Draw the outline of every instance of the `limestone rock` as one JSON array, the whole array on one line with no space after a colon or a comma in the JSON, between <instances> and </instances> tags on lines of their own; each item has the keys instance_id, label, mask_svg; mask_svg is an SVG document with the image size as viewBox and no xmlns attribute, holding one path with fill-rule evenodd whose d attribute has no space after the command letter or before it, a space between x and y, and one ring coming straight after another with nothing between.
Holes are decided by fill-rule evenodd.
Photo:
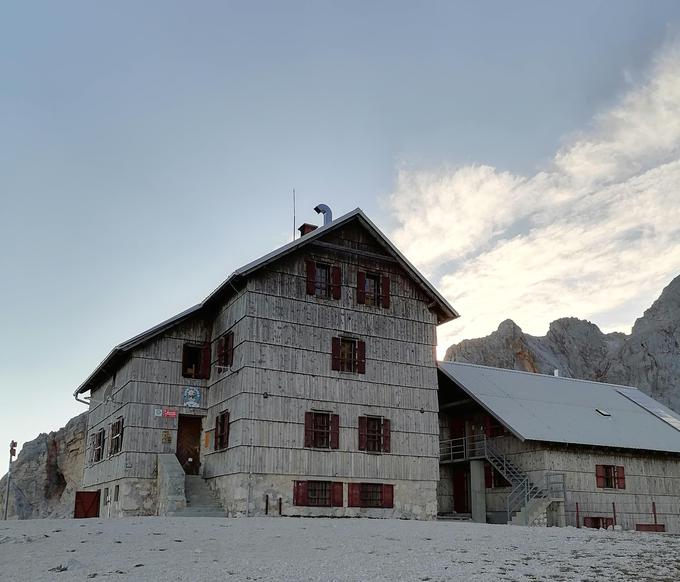
<instances>
[{"instance_id":1,"label":"limestone rock","mask_svg":"<svg viewBox=\"0 0 680 582\"><path fill-rule=\"evenodd\" d=\"M445 360L459 361L539 373L552 374L556 368L562 376L634 386L675 410L680 412L680 275L664 289L660 296L635 324L630 335L617 332L605 334L593 323L572 317L559 319L551 323L546 336L538 337L526 334L511 320L504 320L495 332L486 337L462 341L446 350Z\"/></svg>"},{"instance_id":2,"label":"limestone rock","mask_svg":"<svg viewBox=\"0 0 680 582\"><path fill-rule=\"evenodd\" d=\"M12 467L12 475L8 511L8 518L26 519L52 517L70 517L73 513L75 493L82 479L87 423L87 412L72 418L63 429L48 434L42 433L35 439L24 444ZM0 481L0 508L4 508L7 474Z\"/></svg>"}]
</instances>

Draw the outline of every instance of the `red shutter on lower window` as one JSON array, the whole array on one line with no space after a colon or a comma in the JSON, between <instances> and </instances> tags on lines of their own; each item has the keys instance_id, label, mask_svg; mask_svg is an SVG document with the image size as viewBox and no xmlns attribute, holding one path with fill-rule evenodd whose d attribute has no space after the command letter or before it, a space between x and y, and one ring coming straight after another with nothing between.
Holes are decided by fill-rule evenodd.
<instances>
[{"instance_id":1,"label":"red shutter on lower window","mask_svg":"<svg viewBox=\"0 0 680 582\"><path fill-rule=\"evenodd\" d=\"M616 487L619 489L625 489L625 471L623 466L617 466L616 471Z\"/></svg>"},{"instance_id":2,"label":"red shutter on lower window","mask_svg":"<svg viewBox=\"0 0 680 582\"><path fill-rule=\"evenodd\" d=\"M358 450L366 450L367 442L367 417L361 415L358 419Z\"/></svg>"},{"instance_id":3,"label":"red shutter on lower window","mask_svg":"<svg viewBox=\"0 0 680 582\"><path fill-rule=\"evenodd\" d=\"M366 277L366 273L361 271L357 273L357 304L365 304L365 293Z\"/></svg>"},{"instance_id":4,"label":"red shutter on lower window","mask_svg":"<svg viewBox=\"0 0 680 582\"><path fill-rule=\"evenodd\" d=\"M357 341L357 364L356 368L358 373L365 374L366 368L366 351L365 342L361 341Z\"/></svg>"},{"instance_id":5,"label":"red shutter on lower window","mask_svg":"<svg viewBox=\"0 0 680 582\"><path fill-rule=\"evenodd\" d=\"M341 339L338 337L332 337L332 370L336 371L340 371L341 367L341 360L340 353Z\"/></svg>"},{"instance_id":6,"label":"red shutter on lower window","mask_svg":"<svg viewBox=\"0 0 680 582\"><path fill-rule=\"evenodd\" d=\"M304 447L313 447L313 428L314 412L305 412L304 435Z\"/></svg>"},{"instance_id":7,"label":"red shutter on lower window","mask_svg":"<svg viewBox=\"0 0 680 582\"><path fill-rule=\"evenodd\" d=\"M604 465L596 465L596 486L599 488L604 488L605 486L605 472Z\"/></svg>"},{"instance_id":8,"label":"red shutter on lower window","mask_svg":"<svg viewBox=\"0 0 680 582\"><path fill-rule=\"evenodd\" d=\"M493 470L490 464L486 463L485 462L484 469L485 488L493 488Z\"/></svg>"},{"instance_id":9,"label":"red shutter on lower window","mask_svg":"<svg viewBox=\"0 0 680 582\"><path fill-rule=\"evenodd\" d=\"M390 278L386 276L381 276L381 299L382 307L386 309L390 308Z\"/></svg>"},{"instance_id":10,"label":"red shutter on lower window","mask_svg":"<svg viewBox=\"0 0 680 582\"><path fill-rule=\"evenodd\" d=\"M584 517L584 524L583 522L584 527L589 528L595 527L594 526L594 521L592 517Z\"/></svg>"},{"instance_id":11,"label":"red shutter on lower window","mask_svg":"<svg viewBox=\"0 0 680 582\"><path fill-rule=\"evenodd\" d=\"M341 299L341 269L337 266L333 266L331 269L331 275L330 273L331 281L331 295L332 299L337 300Z\"/></svg>"},{"instance_id":12,"label":"red shutter on lower window","mask_svg":"<svg viewBox=\"0 0 680 582\"><path fill-rule=\"evenodd\" d=\"M305 260L306 268L306 295L315 295L316 287L316 265L315 261L309 260Z\"/></svg>"},{"instance_id":13,"label":"red shutter on lower window","mask_svg":"<svg viewBox=\"0 0 680 582\"><path fill-rule=\"evenodd\" d=\"M343 482L333 482L331 485L331 507L343 507L344 503L343 494Z\"/></svg>"},{"instance_id":14,"label":"red shutter on lower window","mask_svg":"<svg viewBox=\"0 0 680 582\"><path fill-rule=\"evenodd\" d=\"M203 346L201 352L200 378L204 379L208 379L210 377L211 359L211 346L210 342L206 342Z\"/></svg>"},{"instance_id":15,"label":"red shutter on lower window","mask_svg":"<svg viewBox=\"0 0 680 582\"><path fill-rule=\"evenodd\" d=\"M295 481L294 486L293 501L295 506L306 506L308 503L308 485L307 481Z\"/></svg>"},{"instance_id":16,"label":"red shutter on lower window","mask_svg":"<svg viewBox=\"0 0 680 582\"><path fill-rule=\"evenodd\" d=\"M361 483L348 483L348 507L361 507Z\"/></svg>"},{"instance_id":17,"label":"red shutter on lower window","mask_svg":"<svg viewBox=\"0 0 680 582\"><path fill-rule=\"evenodd\" d=\"M330 420L330 449L339 449L339 415L333 413Z\"/></svg>"},{"instance_id":18,"label":"red shutter on lower window","mask_svg":"<svg viewBox=\"0 0 680 582\"><path fill-rule=\"evenodd\" d=\"M394 486L390 484L384 484L382 487L382 508L393 508L394 504Z\"/></svg>"},{"instance_id":19,"label":"red shutter on lower window","mask_svg":"<svg viewBox=\"0 0 680 582\"><path fill-rule=\"evenodd\" d=\"M383 452L389 453L391 448L391 424L389 419L382 419L382 448Z\"/></svg>"}]
</instances>

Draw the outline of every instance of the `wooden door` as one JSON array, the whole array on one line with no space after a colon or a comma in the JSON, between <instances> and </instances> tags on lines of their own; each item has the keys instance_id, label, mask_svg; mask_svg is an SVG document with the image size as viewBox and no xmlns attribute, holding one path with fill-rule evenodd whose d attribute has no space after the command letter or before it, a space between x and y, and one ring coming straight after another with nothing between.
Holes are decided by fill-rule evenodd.
<instances>
[{"instance_id":1,"label":"wooden door","mask_svg":"<svg viewBox=\"0 0 680 582\"><path fill-rule=\"evenodd\" d=\"M470 513L469 492L469 470L467 465L454 465L453 470L453 509L455 513Z\"/></svg>"},{"instance_id":2,"label":"wooden door","mask_svg":"<svg viewBox=\"0 0 680 582\"><path fill-rule=\"evenodd\" d=\"M178 423L177 448L176 455L186 474L193 475L198 475L200 467L200 441L202 425L202 418L197 416L188 416L180 415Z\"/></svg>"},{"instance_id":3,"label":"wooden door","mask_svg":"<svg viewBox=\"0 0 680 582\"><path fill-rule=\"evenodd\" d=\"M100 497L100 491L76 491L74 514L74 518L86 518L99 517Z\"/></svg>"}]
</instances>

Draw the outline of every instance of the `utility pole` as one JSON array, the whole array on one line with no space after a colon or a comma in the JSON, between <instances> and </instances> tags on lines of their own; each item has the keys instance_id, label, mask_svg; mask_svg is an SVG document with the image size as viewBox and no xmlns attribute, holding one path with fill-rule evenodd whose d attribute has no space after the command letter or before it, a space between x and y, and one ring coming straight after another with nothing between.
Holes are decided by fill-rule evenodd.
<instances>
[{"instance_id":1,"label":"utility pole","mask_svg":"<svg viewBox=\"0 0 680 582\"><path fill-rule=\"evenodd\" d=\"M9 465L7 479L7 484L5 496L4 513L4 520L7 520L9 498L10 490L11 472L13 457L16 456L16 452L17 442L13 440L10 443L10 452Z\"/></svg>"}]
</instances>

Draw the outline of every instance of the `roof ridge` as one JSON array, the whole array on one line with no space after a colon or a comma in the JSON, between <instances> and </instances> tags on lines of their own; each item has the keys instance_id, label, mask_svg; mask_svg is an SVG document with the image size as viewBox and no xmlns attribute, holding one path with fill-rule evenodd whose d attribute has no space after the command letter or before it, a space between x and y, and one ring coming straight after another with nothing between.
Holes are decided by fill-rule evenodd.
<instances>
[{"instance_id":1,"label":"roof ridge","mask_svg":"<svg viewBox=\"0 0 680 582\"><path fill-rule=\"evenodd\" d=\"M466 362L440 360L437 364L458 365L469 367L475 367L485 369L495 370L505 372L510 372L518 374L523 374L533 376L542 376L546 378L550 378L556 380L564 380L574 382L578 382L594 384L600 387L633 389L639 391L638 387L624 385L577 378L573 378L564 376L556 376L539 372L531 372L506 368L502 368Z\"/></svg>"}]
</instances>

